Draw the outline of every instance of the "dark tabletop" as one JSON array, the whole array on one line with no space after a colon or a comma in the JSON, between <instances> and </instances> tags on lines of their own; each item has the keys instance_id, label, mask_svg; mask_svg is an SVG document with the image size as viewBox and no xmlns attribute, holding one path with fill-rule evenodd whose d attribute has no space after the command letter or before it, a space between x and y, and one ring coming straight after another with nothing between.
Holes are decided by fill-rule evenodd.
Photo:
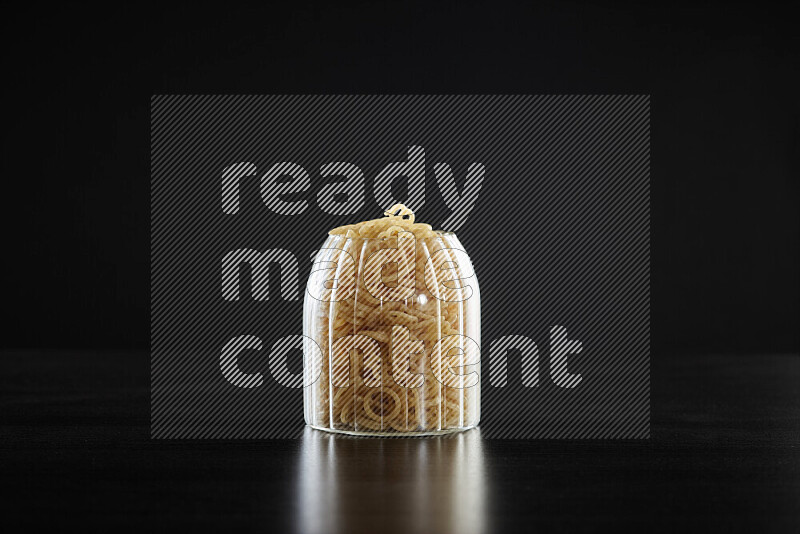
<instances>
[{"instance_id":1,"label":"dark tabletop","mask_svg":"<svg viewBox=\"0 0 800 534\"><path fill-rule=\"evenodd\" d=\"M417 439L364 439L336 437L308 429L300 440L268 441L154 441L149 438L149 361L146 353L56 352L6 352L0 355L0 452L6 525L28 528L48 524L57 532L72 526L92 530L241 530L287 532L536 532L606 530L800 532L800 358L796 355L654 355L652 367L652 439L640 441L503 441L482 439L479 429L449 437Z\"/></svg>"}]
</instances>

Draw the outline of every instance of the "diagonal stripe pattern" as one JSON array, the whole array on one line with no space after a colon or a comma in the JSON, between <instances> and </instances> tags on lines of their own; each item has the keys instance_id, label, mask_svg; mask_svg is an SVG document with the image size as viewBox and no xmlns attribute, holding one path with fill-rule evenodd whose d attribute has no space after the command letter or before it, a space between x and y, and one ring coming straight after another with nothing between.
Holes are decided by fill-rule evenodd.
<instances>
[{"instance_id":1,"label":"diagonal stripe pattern","mask_svg":"<svg viewBox=\"0 0 800 534\"><path fill-rule=\"evenodd\" d=\"M649 436L650 244L650 100L648 96L579 95L575 96L234 96L178 95L151 98L151 434L157 438L292 438L303 430L302 387L302 299L296 299L312 269L311 260L331 227L380 216L394 201L411 200L419 206L416 220L457 231L481 283L483 348L482 435L488 438L645 438ZM408 175L388 181L395 171Z\"/></svg>"}]
</instances>

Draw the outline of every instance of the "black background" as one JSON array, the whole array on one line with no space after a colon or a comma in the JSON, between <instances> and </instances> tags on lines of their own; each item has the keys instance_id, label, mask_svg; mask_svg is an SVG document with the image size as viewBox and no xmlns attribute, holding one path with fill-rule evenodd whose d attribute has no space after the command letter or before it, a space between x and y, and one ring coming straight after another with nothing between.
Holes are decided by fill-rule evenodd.
<instances>
[{"instance_id":1,"label":"black background","mask_svg":"<svg viewBox=\"0 0 800 534\"><path fill-rule=\"evenodd\" d=\"M399 93L652 94L652 317L654 354L664 350L728 352L796 351L798 347L798 193L800 121L798 111L798 37L788 10L779 7L697 3L659 7L613 7L593 2L480 3L466 2L412 6L401 3L362 3L316 7L302 3L246 9L232 5L90 9L63 5L45 10L32 5L5 12L3 19L5 91L3 158L6 321L2 347L147 349L149 341L149 97L156 93Z\"/></svg>"},{"instance_id":2,"label":"black background","mask_svg":"<svg viewBox=\"0 0 800 534\"><path fill-rule=\"evenodd\" d=\"M4 524L31 527L36 524L137 531L184 528L290 531L305 510L295 491L304 466L306 440L271 442L178 442L149 439L149 100L156 93L438 93L651 94L652 204L652 439L644 441L484 441L491 531L746 531L797 532L800 489L798 359L798 343L798 185L800 150L798 31L789 7L725 2L612 7L598 2L424 3L374 2L316 7L303 3L243 9L231 4L84 8L69 4L4 6L2 17L3 89L2 193L4 312L0 360L0 452L8 509L22 513L4 517ZM353 457L339 455L345 467L379 460L405 474L396 480L346 473L335 489L344 495L386 497L386 514L396 513L397 498L413 495L432 475L395 459L416 458L437 440L361 440Z\"/></svg>"}]
</instances>

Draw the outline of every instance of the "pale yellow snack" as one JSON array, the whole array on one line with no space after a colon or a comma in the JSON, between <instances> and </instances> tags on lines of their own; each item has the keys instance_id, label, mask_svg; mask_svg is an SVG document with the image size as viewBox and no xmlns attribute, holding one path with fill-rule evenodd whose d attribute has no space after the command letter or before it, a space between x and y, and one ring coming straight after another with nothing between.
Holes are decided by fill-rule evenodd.
<instances>
[{"instance_id":1,"label":"pale yellow snack","mask_svg":"<svg viewBox=\"0 0 800 534\"><path fill-rule=\"evenodd\" d=\"M341 226L330 231L329 235L343 235L350 238L374 238L394 236L401 231L412 232L417 239L434 238L437 234L429 224L416 223L413 211L402 204L396 204L384 213L385 217L350 225Z\"/></svg>"},{"instance_id":2,"label":"pale yellow snack","mask_svg":"<svg viewBox=\"0 0 800 534\"><path fill-rule=\"evenodd\" d=\"M365 432L436 432L473 426L478 420L479 392L477 387L465 388L453 387L439 372L443 357L453 349L459 349L460 338L469 335L479 338L480 332L468 332L469 314L479 314L479 309L469 309L457 284L442 284L440 279L450 268L450 278L459 278L461 273L450 250L457 239L451 234L434 231L430 225L416 222L413 212L400 203L387 210L382 218L336 228L329 232L326 261L338 261L348 253L353 259L348 270L342 267L340 274L355 274L355 278L340 281L337 287L327 292L330 302L307 301L307 335L311 336L323 352L321 377L305 395L312 406L305 416L313 426L344 431ZM368 291L364 278L364 267L371 254L387 247L385 238L397 236L401 232L410 232L415 236L411 248L398 247L390 254L394 263L387 264L382 273L385 281L398 276L398 264L413 265L415 277L412 297L399 301L387 300ZM353 335L370 337L350 345L336 345L337 340ZM410 354L409 363L392 361L392 354ZM409 368L402 379L393 377L393 368ZM424 347L424 354L409 348L419 346L420 341ZM416 385L406 388L397 382ZM379 347L373 355L371 347ZM337 296L349 295L340 301ZM370 387L377 382L381 387Z\"/></svg>"}]
</instances>

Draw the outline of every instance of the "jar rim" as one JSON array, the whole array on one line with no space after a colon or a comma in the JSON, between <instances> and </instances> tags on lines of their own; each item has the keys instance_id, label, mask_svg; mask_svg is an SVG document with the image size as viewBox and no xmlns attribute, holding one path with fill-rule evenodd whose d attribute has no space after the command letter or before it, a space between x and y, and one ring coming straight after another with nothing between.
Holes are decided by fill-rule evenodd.
<instances>
[{"instance_id":1,"label":"jar rim","mask_svg":"<svg viewBox=\"0 0 800 534\"><path fill-rule=\"evenodd\" d=\"M359 236L355 237L348 237L344 234L332 234L328 232L328 237L333 237L340 238L348 240L371 241L381 241L387 239L387 237L363 237ZM455 232L450 231L438 230L434 230L435 236L428 238L422 238L425 239L435 239L443 237L454 237L456 236Z\"/></svg>"}]
</instances>

